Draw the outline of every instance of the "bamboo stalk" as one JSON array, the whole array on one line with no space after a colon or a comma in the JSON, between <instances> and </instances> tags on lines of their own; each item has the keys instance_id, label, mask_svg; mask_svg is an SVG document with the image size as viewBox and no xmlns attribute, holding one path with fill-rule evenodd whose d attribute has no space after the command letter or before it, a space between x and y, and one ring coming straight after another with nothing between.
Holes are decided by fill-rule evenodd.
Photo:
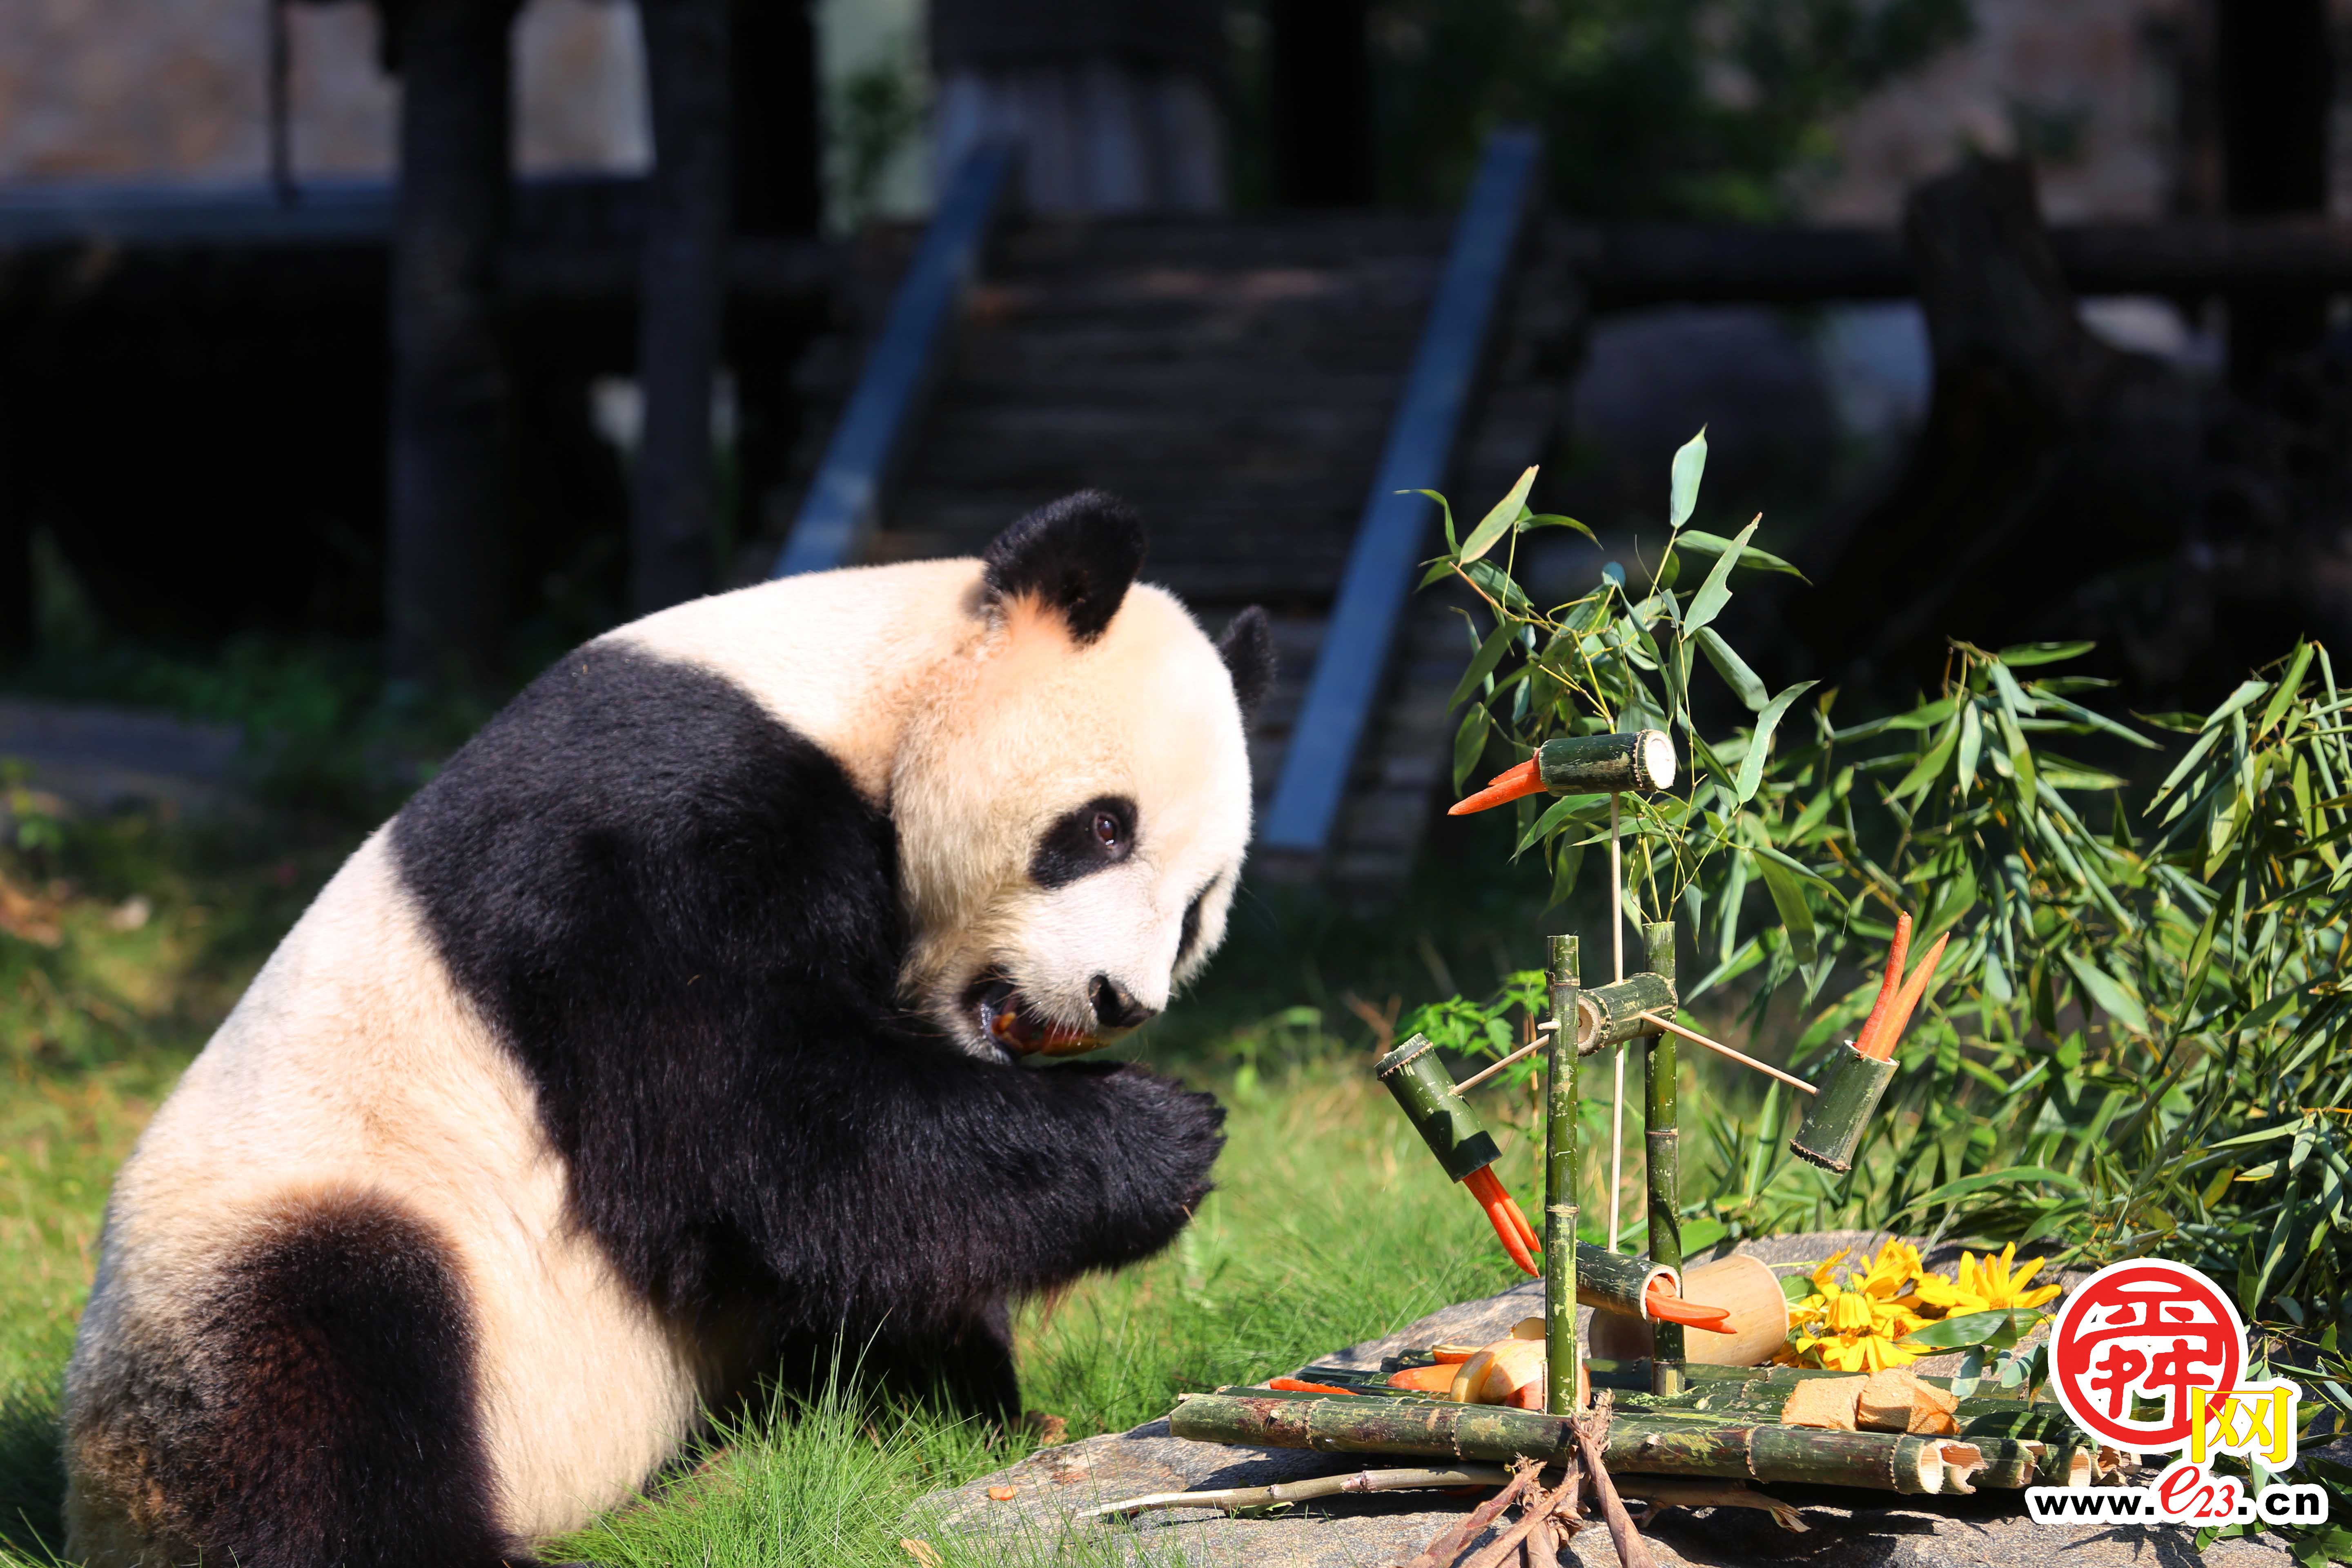
<instances>
[{"instance_id":1,"label":"bamboo stalk","mask_svg":"<svg viewBox=\"0 0 2352 1568\"><path fill-rule=\"evenodd\" d=\"M1209 1508L1228 1511L1313 1500L1336 1496L1478 1486L1503 1487L1512 1477L1502 1466L1473 1465L1450 1467L1367 1469L1348 1474L1249 1488L1215 1489L1151 1494L1087 1510L1078 1517L1099 1518L1165 1508Z\"/></svg>"},{"instance_id":2,"label":"bamboo stalk","mask_svg":"<svg viewBox=\"0 0 2352 1568\"><path fill-rule=\"evenodd\" d=\"M1608 1250L1614 1254L1619 1247L1625 1071L1625 1047L1621 1042L1614 1054L1612 1117L1607 1241ZM1620 837L1620 793L1612 792L1610 796L1610 878L1612 899L1612 984L1621 984L1625 979L1623 962L1624 895Z\"/></svg>"},{"instance_id":3,"label":"bamboo stalk","mask_svg":"<svg viewBox=\"0 0 2352 1568\"><path fill-rule=\"evenodd\" d=\"M1170 1419L1172 1436L1192 1439L1249 1446L1491 1461L1527 1458L1563 1464L1574 1452L1569 1415L1431 1401L1344 1397L1286 1397L1252 1394L1197 1394L1181 1403ZM1824 1484L1912 1494L1940 1491L1945 1469L1939 1440L1885 1433L1810 1430L1687 1415L1673 1421L1622 1412L1612 1420L1601 1447L1604 1466L1616 1474L1649 1474L1749 1480L1770 1484Z\"/></svg>"},{"instance_id":4,"label":"bamboo stalk","mask_svg":"<svg viewBox=\"0 0 2352 1568\"><path fill-rule=\"evenodd\" d=\"M1678 1037L1776 1079L1809 1095L1818 1095L1819 1089L1801 1079L1680 1025L1677 1021L1652 1011L1644 1011L1638 1017L1666 1033Z\"/></svg>"},{"instance_id":5,"label":"bamboo stalk","mask_svg":"<svg viewBox=\"0 0 2352 1568\"><path fill-rule=\"evenodd\" d=\"M1645 1178L1648 1193L1648 1240L1651 1258L1658 1265L1679 1271L1684 1262L1679 1215L1677 1090L1675 1036L1662 1033L1651 1040L1646 1055ZM1685 1387L1685 1331L1682 1325L1659 1321L1653 1325L1652 1388L1654 1394L1670 1396ZM1652 923L1643 931L1649 970L1672 984L1675 976L1675 927L1671 921Z\"/></svg>"},{"instance_id":6,"label":"bamboo stalk","mask_svg":"<svg viewBox=\"0 0 2352 1568\"><path fill-rule=\"evenodd\" d=\"M1579 942L1575 936L1555 935L1548 939L1548 976L1554 1028L1548 1053L1545 1212L1544 1215L1547 1371L1546 1410L1561 1415L1575 1409L1578 1385L1576 1310L1578 1302L1577 1183L1578 1058L1574 1037L1580 975Z\"/></svg>"}]
</instances>

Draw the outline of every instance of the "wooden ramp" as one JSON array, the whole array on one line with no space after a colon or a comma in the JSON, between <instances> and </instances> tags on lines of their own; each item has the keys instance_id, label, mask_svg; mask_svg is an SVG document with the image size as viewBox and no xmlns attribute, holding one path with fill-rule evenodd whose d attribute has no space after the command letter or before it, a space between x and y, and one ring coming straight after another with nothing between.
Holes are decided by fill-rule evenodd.
<instances>
[{"instance_id":1,"label":"wooden ramp","mask_svg":"<svg viewBox=\"0 0 2352 1568\"><path fill-rule=\"evenodd\" d=\"M1190 220L1028 223L1002 231L924 367L900 366L911 397L929 383L860 522L834 510L826 526L854 541L844 558L872 563L976 552L1003 525L1035 506L1082 487L1105 488L1135 504L1152 533L1144 576L1175 590L1213 631L1245 605L1262 605L1275 620L1282 678L1253 739L1262 821L1271 803L1368 514L1368 490L1395 447L1399 412L1447 271L1456 219L1350 214ZM1451 750L1444 700L1466 654L1461 620L1434 604L1415 604L1379 628L1370 711L1343 765L1349 776L1322 844L1303 854L1258 856L1263 868L1326 878L1360 895L1396 888L1409 870ZM1554 392L1535 361L1562 312L1550 270L1515 256L1517 289L1473 353L1478 396L1436 460L1470 505L1483 509L1539 455L1552 426ZM1424 558L1436 544L1435 508L1419 501L1410 553ZM852 398L866 398L887 357L877 346Z\"/></svg>"}]
</instances>

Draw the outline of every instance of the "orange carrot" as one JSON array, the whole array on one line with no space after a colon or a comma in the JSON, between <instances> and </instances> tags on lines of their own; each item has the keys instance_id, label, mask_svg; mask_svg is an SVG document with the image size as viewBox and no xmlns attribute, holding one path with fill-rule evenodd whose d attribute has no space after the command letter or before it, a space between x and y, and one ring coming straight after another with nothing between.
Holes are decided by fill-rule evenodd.
<instances>
[{"instance_id":1,"label":"orange carrot","mask_svg":"<svg viewBox=\"0 0 2352 1568\"><path fill-rule=\"evenodd\" d=\"M1270 1380L1266 1386L1276 1391L1310 1392L1346 1395L1357 1395L1360 1391L1327 1384L1310 1382L1290 1377L1278 1377Z\"/></svg>"},{"instance_id":2,"label":"orange carrot","mask_svg":"<svg viewBox=\"0 0 2352 1568\"><path fill-rule=\"evenodd\" d=\"M1542 791L1545 786L1541 778L1538 758L1531 758L1497 775L1484 788L1449 808L1448 816L1458 816L1485 810Z\"/></svg>"},{"instance_id":3,"label":"orange carrot","mask_svg":"<svg viewBox=\"0 0 2352 1568\"><path fill-rule=\"evenodd\" d=\"M1890 1059L1912 1014L1929 990L1938 960L1950 936L1948 931L1937 939L1904 985L1878 1037L1874 1039L1872 1054L1882 1059Z\"/></svg>"},{"instance_id":4,"label":"orange carrot","mask_svg":"<svg viewBox=\"0 0 2352 1568\"><path fill-rule=\"evenodd\" d=\"M1441 1364L1403 1369L1390 1375L1387 1381L1391 1386L1407 1390L1442 1394L1449 1391L1455 1371L1454 1364Z\"/></svg>"},{"instance_id":5,"label":"orange carrot","mask_svg":"<svg viewBox=\"0 0 2352 1568\"><path fill-rule=\"evenodd\" d=\"M1646 1315L1652 1319L1727 1334L1735 1331L1729 1325L1730 1309L1689 1301L1668 1294L1656 1283L1644 1294L1643 1304Z\"/></svg>"},{"instance_id":6,"label":"orange carrot","mask_svg":"<svg viewBox=\"0 0 2352 1568\"><path fill-rule=\"evenodd\" d=\"M1897 993L1904 971L1912 923L1908 913L1899 913L1880 990L1873 1008L1854 1043L1857 1053L1865 1056L1873 1055L1873 1046Z\"/></svg>"},{"instance_id":7,"label":"orange carrot","mask_svg":"<svg viewBox=\"0 0 2352 1568\"><path fill-rule=\"evenodd\" d=\"M1531 1253L1542 1250L1540 1239L1514 1198L1505 1189L1504 1201L1507 1212L1524 1242Z\"/></svg>"},{"instance_id":8,"label":"orange carrot","mask_svg":"<svg viewBox=\"0 0 2352 1568\"><path fill-rule=\"evenodd\" d=\"M1472 1173L1463 1183L1486 1211L1492 1226L1514 1262L1531 1277L1539 1273L1518 1227L1525 1220L1515 1223L1509 1209L1510 1201L1488 1165Z\"/></svg>"}]
</instances>

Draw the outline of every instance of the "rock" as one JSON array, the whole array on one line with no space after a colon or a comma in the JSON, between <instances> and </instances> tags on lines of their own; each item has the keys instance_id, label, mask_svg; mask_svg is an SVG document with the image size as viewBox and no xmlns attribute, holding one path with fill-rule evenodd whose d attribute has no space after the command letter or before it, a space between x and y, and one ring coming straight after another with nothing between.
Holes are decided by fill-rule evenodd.
<instances>
[{"instance_id":1,"label":"rock","mask_svg":"<svg viewBox=\"0 0 2352 1568\"><path fill-rule=\"evenodd\" d=\"M1233 1518L1207 1510L1156 1510L1129 1522L1078 1519L1084 1510L1146 1494L1183 1489L1255 1486L1347 1473L1366 1467L1361 1456L1221 1446L1174 1438L1163 1418L1129 1431L1043 1450L1004 1470L922 1500L909 1527L913 1534L972 1536L1000 1558L1048 1560L1067 1546L1075 1557L1276 1568L1381 1568L1402 1563L1475 1505L1473 1498L1408 1492L1320 1500L1269 1517ZM1830 1489L1773 1488L1774 1494L1799 1507L1808 1531L1785 1532L1748 1509L1665 1510L1643 1531L1661 1567L1789 1561L1817 1568L2151 1568L2200 1563L2209 1568L2285 1568L2287 1553L2265 1540L2219 1542L2200 1555L2187 1531L2173 1527L2035 1524L2024 1516L2021 1494L1998 1490L1932 1500ZM1403 1346L1497 1339L1540 1307L1541 1285L1532 1280L1494 1296L1446 1308L1389 1336L1316 1358L1319 1363L1370 1367ZM1879 1235L1832 1232L1740 1244L1773 1264L1813 1264L1843 1247L1876 1248ZM1595 1521L1574 1540L1574 1560L1591 1568L1616 1563L1605 1530ZM991 1500L990 1488L1013 1489L1011 1500ZM1930 1265L1948 1267L1940 1248Z\"/></svg>"}]
</instances>

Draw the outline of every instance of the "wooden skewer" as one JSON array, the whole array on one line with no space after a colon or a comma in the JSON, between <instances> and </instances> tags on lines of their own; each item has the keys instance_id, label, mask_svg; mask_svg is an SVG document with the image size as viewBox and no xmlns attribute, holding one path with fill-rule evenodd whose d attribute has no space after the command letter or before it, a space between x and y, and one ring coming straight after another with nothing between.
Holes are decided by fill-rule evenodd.
<instances>
[{"instance_id":1,"label":"wooden skewer","mask_svg":"<svg viewBox=\"0 0 2352 1568\"><path fill-rule=\"evenodd\" d=\"M1818 1095L1817 1088L1788 1073L1687 1028L1654 1012L1644 1011L1634 1016L1682 1038L1706 1048L1811 1095Z\"/></svg>"},{"instance_id":2,"label":"wooden skewer","mask_svg":"<svg viewBox=\"0 0 2352 1568\"><path fill-rule=\"evenodd\" d=\"M1480 1085L1543 1047L1545 1041L1538 1039L1512 1052L1502 1058L1457 1084L1457 1091L1465 1092ZM1551 1028L1552 1025L1549 1022L1538 1027L1539 1034Z\"/></svg>"}]
</instances>

